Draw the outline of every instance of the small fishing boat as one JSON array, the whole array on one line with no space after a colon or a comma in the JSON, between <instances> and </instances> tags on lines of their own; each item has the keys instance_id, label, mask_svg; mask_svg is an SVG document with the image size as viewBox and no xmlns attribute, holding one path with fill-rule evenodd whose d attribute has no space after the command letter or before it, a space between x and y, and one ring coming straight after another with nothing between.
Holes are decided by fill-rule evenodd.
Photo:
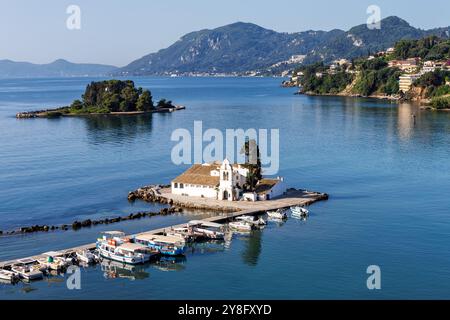
<instances>
[{"instance_id":1,"label":"small fishing boat","mask_svg":"<svg viewBox=\"0 0 450 320\"><path fill-rule=\"evenodd\" d=\"M178 227L174 228L172 227L168 230L165 229L164 235L167 236L180 238L181 242L191 242L195 240L196 236L192 228L188 226L184 227Z\"/></svg>"},{"instance_id":2,"label":"small fishing boat","mask_svg":"<svg viewBox=\"0 0 450 320\"><path fill-rule=\"evenodd\" d=\"M150 252L146 246L139 244L135 243L131 243L129 239L125 237L124 233L119 231L111 231L103 233L103 237L98 239L96 244L98 252L102 257L120 262L131 264L137 264L144 263L150 260L151 256L155 253Z\"/></svg>"},{"instance_id":3,"label":"small fishing boat","mask_svg":"<svg viewBox=\"0 0 450 320\"><path fill-rule=\"evenodd\" d=\"M245 221L234 221L229 223L229 227L234 230L239 231L249 232L250 231L253 229L253 225Z\"/></svg>"},{"instance_id":4,"label":"small fishing boat","mask_svg":"<svg viewBox=\"0 0 450 320\"><path fill-rule=\"evenodd\" d=\"M28 259L22 259L18 260L15 264L11 266L11 271L19 275L20 279L22 279L28 281L39 279L43 279L43 272L39 270L39 265L36 259L30 259L26 258Z\"/></svg>"},{"instance_id":5,"label":"small fishing boat","mask_svg":"<svg viewBox=\"0 0 450 320\"><path fill-rule=\"evenodd\" d=\"M149 234L143 234L135 237L133 242L143 245L164 255L168 255L175 256L184 254L185 250L186 242L181 237L177 236L169 236Z\"/></svg>"},{"instance_id":6,"label":"small fishing boat","mask_svg":"<svg viewBox=\"0 0 450 320\"><path fill-rule=\"evenodd\" d=\"M223 240L225 235L222 231L224 226L221 224L206 221L198 220L193 220L188 223L188 227L192 227L194 234L198 237L200 237L215 240Z\"/></svg>"},{"instance_id":7,"label":"small fishing boat","mask_svg":"<svg viewBox=\"0 0 450 320\"><path fill-rule=\"evenodd\" d=\"M90 264L95 263L96 259L94 254L91 251L87 250L83 250L81 251L77 251L76 253L76 257L78 260L78 261L86 264Z\"/></svg>"},{"instance_id":8,"label":"small fishing boat","mask_svg":"<svg viewBox=\"0 0 450 320\"><path fill-rule=\"evenodd\" d=\"M12 271L8 270L0 269L0 281L2 281L8 283L14 283L19 280L19 275L16 273Z\"/></svg>"},{"instance_id":9,"label":"small fishing boat","mask_svg":"<svg viewBox=\"0 0 450 320\"><path fill-rule=\"evenodd\" d=\"M40 271L44 271L42 270L45 269L45 271L56 271L58 272L64 270L67 266L68 265L65 259L60 259L62 258L49 256L48 257L40 259L38 259L38 262L41 267L40 266Z\"/></svg>"},{"instance_id":10,"label":"small fishing boat","mask_svg":"<svg viewBox=\"0 0 450 320\"><path fill-rule=\"evenodd\" d=\"M125 243L118 246L107 243L101 243L98 247L99 252L102 257L116 261L129 264L139 264L144 263L150 260L151 255L145 246L133 243Z\"/></svg>"},{"instance_id":11,"label":"small fishing boat","mask_svg":"<svg viewBox=\"0 0 450 320\"><path fill-rule=\"evenodd\" d=\"M277 219L282 220L282 219L286 219L287 217L285 210L279 209L278 209L274 211L267 211L267 214L269 218Z\"/></svg>"},{"instance_id":12,"label":"small fishing boat","mask_svg":"<svg viewBox=\"0 0 450 320\"><path fill-rule=\"evenodd\" d=\"M253 216L244 215L236 218L236 220L239 220L247 222L256 226L261 226L266 225L266 221L262 218L257 218Z\"/></svg>"},{"instance_id":13,"label":"small fishing boat","mask_svg":"<svg viewBox=\"0 0 450 320\"><path fill-rule=\"evenodd\" d=\"M46 258L38 259L39 264L49 270L57 271L57 272L65 270L67 267L73 263L73 259L71 257L67 257L67 254L63 252L57 251L50 251L42 254L47 257Z\"/></svg>"},{"instance_id":14,"label":"small fishing boat","mask_svg":"<svg viewBox=\"0 0 450 320\"><path fill-rule=\"evenodd\" d=\"M300 206L294 206L290 208L291 212L292 215L295 216L301 217L305 217L309 215L309 211L307 209Z\"/></svg>"}]
</instances>

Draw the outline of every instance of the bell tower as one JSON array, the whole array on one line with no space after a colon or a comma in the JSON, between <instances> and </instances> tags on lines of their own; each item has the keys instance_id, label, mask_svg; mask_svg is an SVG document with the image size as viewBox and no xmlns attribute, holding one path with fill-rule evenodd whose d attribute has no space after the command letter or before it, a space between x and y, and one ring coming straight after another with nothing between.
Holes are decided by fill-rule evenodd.
<instances>
[{"instance_id":1,"label":"bell tower","mask_svg":"<svg viewBox=\"0 0 450 320\"><path fill-rule=\"evenodd\" d=\"M234 182L233 169L228 159L225 159L221 165L219 175L220 173L220 179L218 199L221 200L226 200L233 201L234 199Z\"/></svg>"}]
</instances>

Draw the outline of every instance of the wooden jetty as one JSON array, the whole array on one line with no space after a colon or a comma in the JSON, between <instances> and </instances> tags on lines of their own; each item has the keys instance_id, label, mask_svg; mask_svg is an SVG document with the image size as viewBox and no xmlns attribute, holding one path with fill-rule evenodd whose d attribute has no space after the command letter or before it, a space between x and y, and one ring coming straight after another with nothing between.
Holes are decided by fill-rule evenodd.
<instances>
[{"instance_id":1,"label":"wooden jetty","mask_svg":"<svg viewBox=\"0 0 450 320\"><path fill-rule=\"evenodd\" d=\"M199 208L206 209L210 208L217 211L218 207L226 208L228 212L204 219L204 221L222 223L230 221L237 217L244 215L258 215L270 210L282 209L297 205L306 206L315 202L328 199L328 195L324 193L312 192L304 190L288 189L285 195L272 200L251 202L247 201L235 201L231 202L211 199L207 198L181 196L172 194L169 189L162 189L161 195L179 206L190 208ZM60 253L69 254L84 250L93 250L96 246L95 242L88 244L58 251ZM169 226L140 233L137 235L150 234L162 234L167 230L172 228L183 227L186 223L177 225ZM18 262L18 259L0 262L0 269ZM39 259L46 257L42 254L26 258Z\"/></svg>"}]
</instances>

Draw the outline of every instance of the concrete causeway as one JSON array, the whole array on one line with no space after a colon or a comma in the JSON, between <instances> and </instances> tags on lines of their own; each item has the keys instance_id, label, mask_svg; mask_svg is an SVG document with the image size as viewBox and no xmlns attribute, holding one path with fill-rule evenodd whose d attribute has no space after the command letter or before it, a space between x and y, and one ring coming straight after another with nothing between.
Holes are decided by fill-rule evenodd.
<instances>
[{"instance_id":1,"label":"concrete causeway","mask_svg":"<svg viewBox=\"0 0 450 320\"><path fill-rule=\"evenodd\" d=\"M298 205L305 206L309 205L315 202L328 199L328 195L324 193L312 192L304 190L288 189L285 195L272 200L251 202L247 201L224 201L207 198L181 196L172 194L169 188L160 190L160 195L168 200L172 200L174 205L187 208L201 208L201 209L218 211L222 210L227 212L211 217L203 219L205 221L219 223L227 222L239 216L246 215L257 215L272 210L287 208ZM83 250L92 250L96 247L95 243L92 243L58 251L64 254L69 254ZM185 226L186 223L177 225L169 226L144 232L138 234L162 234L167 229ZM0 262L0 268L16 263L18 259ZM43 254L26 258L36 259L45 258Z\"/></svg>"}]
</instances>

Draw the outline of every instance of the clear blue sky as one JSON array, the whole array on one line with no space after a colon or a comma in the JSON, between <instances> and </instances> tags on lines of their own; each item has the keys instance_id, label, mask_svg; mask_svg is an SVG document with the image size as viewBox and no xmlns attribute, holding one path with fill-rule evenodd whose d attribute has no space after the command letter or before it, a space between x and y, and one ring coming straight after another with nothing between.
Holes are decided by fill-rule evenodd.
<instances>
[{"instance_id":1,"label":"clear blue sky","mask_svg":"<svg viewBox=\"0 0 450 320\"><path fill-rule=\"evenodd\" d=\"M382 17L396 15L421 28L441 27L450 25L450 13L447 0L344 0L340 1L332 0L192 0L69 0L0 0L0 58L39 63L48 63L60 57L75 62L107 63L122 66L141 56L168 46L186 33L207 28L212 28L238 21L251 22L276 31L293 32L315 29L328 30L335 28L346 29L358 24L365 23L367 19L366 8L373 3L381 8ZM67 30L66 25L66 8L73 3L81 8L81 30Z\"/></svg>"}]
</instances>

